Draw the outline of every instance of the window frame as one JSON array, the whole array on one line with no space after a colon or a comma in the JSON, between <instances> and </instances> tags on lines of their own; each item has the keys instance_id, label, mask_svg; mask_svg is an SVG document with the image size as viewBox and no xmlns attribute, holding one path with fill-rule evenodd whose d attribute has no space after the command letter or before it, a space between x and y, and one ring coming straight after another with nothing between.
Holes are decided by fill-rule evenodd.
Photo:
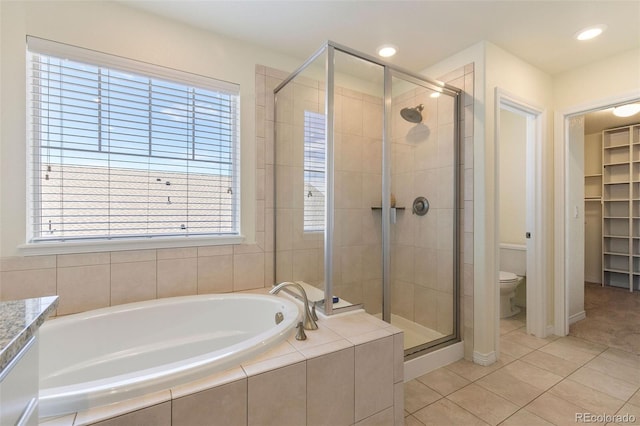
<instances>
[{"instance_id":1,"label":"window frame","mask_svg":"<svg viewBox=\"0 0 640 426\"><path fill-rule=\"evenodd\" d=\"M42 39L28 36L26 49L27 67L26 79L27 99L26 107L27 121L27 152L26 243L18 247L24 255L37 254L51 254L176 247L229 244L238 244L243 242L241 215L241 188L240 89L239 85L174 69ZM233 128L232 157L234 198L231 213L235 226L230 233L219 234L211 233L192 235L147 235L141 234L124 237L119 236L94 238L90 237L58 240L34 239L37 225L32 218L38 205L38 176L34 169L38 170L39 157L36 153L38 141L36 135L38 131L33 115L33 106L29 100L29 93L33 84L28 80L32 54L48 55L124 72L131 72L152 79L162 80L212 91L223 91L235 94L235 114Z\"/></svg>"}]
</instances>

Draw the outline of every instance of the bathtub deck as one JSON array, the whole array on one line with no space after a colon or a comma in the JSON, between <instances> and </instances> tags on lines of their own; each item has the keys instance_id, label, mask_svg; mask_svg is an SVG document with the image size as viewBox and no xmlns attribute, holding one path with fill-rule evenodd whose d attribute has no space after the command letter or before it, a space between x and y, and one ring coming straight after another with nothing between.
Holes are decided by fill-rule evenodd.
<instances>
[{"instance_id":1,"label":"bathtub deck","mask_svg":"<svg viewBox=\"0 0 640 426\"><path fill-rule=\"evenodd\" d=\"M364 420L388 424L402 424L404 414L403 399L403 331L362 311L335 316L318 320L319 330L307 331L308 340L296 341L293 332L286 340L267 352L247 361L236 367L187 384L108 406L95 408L46 421L42 425L70 426L87 425L115 418L128 424L151 423L161 425L184 424L203 424L215 417L218 424L240 424L249 425L267 422L271 424L312 424L333 415L332 424L356 424ZM332 406L332 413L327 413L326 406Z\"/></svg>"}]
</instances>

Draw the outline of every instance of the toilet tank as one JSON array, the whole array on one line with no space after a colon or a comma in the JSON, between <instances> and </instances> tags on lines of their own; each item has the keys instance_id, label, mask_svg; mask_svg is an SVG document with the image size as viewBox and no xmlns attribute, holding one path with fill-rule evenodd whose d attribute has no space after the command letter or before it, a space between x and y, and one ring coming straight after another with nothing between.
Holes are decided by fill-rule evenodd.
<instances>
[{"instance_id":1,"label":"toilet tank","mask_svg":"<svg viewBox=\"0 0 640 426\"><path fill-rule=\"evenodd\" d=\"M501 243L500 246L500 270L514 273L520 276L526 276L526 246L524 245Z\"/></svg>"}]
</instances>

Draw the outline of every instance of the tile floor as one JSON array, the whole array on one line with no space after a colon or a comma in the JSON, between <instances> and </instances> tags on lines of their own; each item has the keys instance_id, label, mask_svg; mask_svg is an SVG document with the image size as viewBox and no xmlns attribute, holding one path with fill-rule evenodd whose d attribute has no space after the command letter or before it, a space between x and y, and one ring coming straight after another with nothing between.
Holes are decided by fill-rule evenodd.
<instances>
[{"instance_id":1,"label":"tile floor","mask_svg":"<svg viewBox=\"0 0 640 426\"><path fill-rule=\"evenodd\" d=\"M501 358L496 364L484 367L462 360L405 383L405 425L410 426L433 425L507 425L520 426L577 424L576 413L588 413L597 416L623 414L635 415L635 422L619 422L619 424L640 424L640 356L621 350L571 336L560 338L553 336L543 339L525 334L523 314L514 318L501 321ZM593 424L617 424L607 419Z\"/></svg>"},{"instance_id":2,"label":"tile floor","mask_svg":"<svg viewBox=\"0 0 640 426\"><path fill-rule=\"evenodd\" d=\"M585 307L587 314L587 318L571 325L569 334L586 340L602 343L611 347L640 355L640 292L629 293L628 289L609 287L603 287L599 284L593 283L585 283Z\"/></svg>"}]
</instances>

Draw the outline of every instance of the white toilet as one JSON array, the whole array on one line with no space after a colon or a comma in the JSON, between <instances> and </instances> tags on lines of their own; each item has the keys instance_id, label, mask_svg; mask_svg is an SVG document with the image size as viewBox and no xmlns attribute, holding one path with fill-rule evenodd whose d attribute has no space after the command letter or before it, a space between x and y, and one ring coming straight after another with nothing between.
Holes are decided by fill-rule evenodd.
<instances>
[{"instance_id":1,"label":"white toilet","mask_svg":"<svg viewBox=\"0 0 640 426\"><path fill-rule=\"evenodd\" d=\"M511 272L500 271L499 274L500 296L500 318L507 318L515 315L520 312L520 308L515 305L514 300L516 288L521 282L523 278Z\"/></svg>"}]
</instances>

